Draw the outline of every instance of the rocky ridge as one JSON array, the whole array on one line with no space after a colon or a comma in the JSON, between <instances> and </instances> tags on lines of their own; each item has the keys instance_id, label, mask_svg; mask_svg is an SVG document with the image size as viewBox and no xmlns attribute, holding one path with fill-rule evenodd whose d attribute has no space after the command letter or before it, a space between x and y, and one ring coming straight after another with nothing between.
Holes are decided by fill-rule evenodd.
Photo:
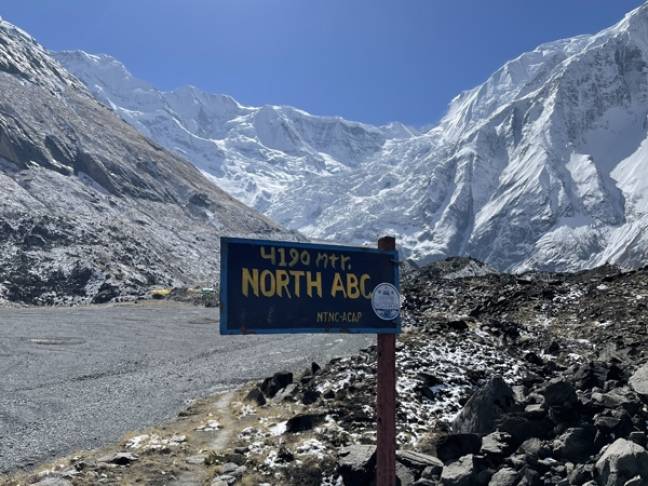
<instances>
[{"instance_id":1,"label":"rocky ridge","mask_svg":"<svg viewBox=\"0 0 648 486\"><path fill-rule=\"evenodd\" d=\"M218 237L223 234L256 235L291 238L295 237L223 192L190 164L145 138L94 99L82 84L55 60L29 35L5 21L0 21L0 197L0 302L19 302L33 304L105 302L121 295L140 295L153 285L168 287L214 282L218 271Z\"/></svg>"},{"instance_id":2,"label":"rocky ridge","mask_svg":"<svg viewBox=\"0 0 648 486\"><path fill-rule=\"evenodd\" d=\"M611 265L575 274L500 274L472 259L450 259L404 275L404 331L398 342L398 475L401 485L598 485L621 486L642 485L648 480L648 380L647 321L648 269L625 272ZM90 484L100 476L108 483L139 476L152 483L166 478L199 478L203 484L371 485L375 464L375 347L353 357L334 360L322 367L315 364L302 373L282 372L241 390L224 406L222 397L197 402L174 424L166 425L151 444L151 431L135 445L130 437L110 453L136 454L137 459L118 465L112 459L99 461L99 453L84 453L40 472L38 478L57 477L75 484ZM172 436L187 432L186 421L214 426L210 439L190 433L174 446Z\"/></svg>"}]
</instances>

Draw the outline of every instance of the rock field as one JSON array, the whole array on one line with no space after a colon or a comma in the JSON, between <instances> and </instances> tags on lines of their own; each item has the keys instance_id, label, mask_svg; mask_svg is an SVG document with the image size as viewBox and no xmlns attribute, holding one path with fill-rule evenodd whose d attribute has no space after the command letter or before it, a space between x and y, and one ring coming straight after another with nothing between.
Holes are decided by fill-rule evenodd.
<instances>
[{"instance_id":1,"label":"rock field","mask_svg":"<svg viewBox=\"0 0 648 486\"><path fill-rule=\"evenodd\" d=\"M648 484L648 358L646 354L648 269L624 272L610 266L573 274L500 274L474 260L451 259L404 274L404 328L398 340L397 474L401 485L511 485L586 485L629 486ZM315 364L305 371L280 373L237 391L193 403L177 420L158 429L126 437L122 443L99 451L84 452L7 480L9 484L119 484L137 478L147 484L372 485L375 466L375 348L371 347L352 357L334 360L322 366Z\"/></svg>"}]
</instances>

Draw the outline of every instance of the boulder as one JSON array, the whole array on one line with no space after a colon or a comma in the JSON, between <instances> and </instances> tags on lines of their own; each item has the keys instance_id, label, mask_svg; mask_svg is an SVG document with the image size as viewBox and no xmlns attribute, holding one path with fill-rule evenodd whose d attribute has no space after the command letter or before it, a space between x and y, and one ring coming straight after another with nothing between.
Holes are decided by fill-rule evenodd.
<instances>
[{"instance_id":1,"label":"boulder","mask_svg":"<svg viewBox=\"0 0 648 486\"><path fill-rule=\"evenodd\" d=\"M511 414L504 417L496 423L499 430L510 434L513 446L516 447L529 438L547 438L552 435L554 425L547 417L540 420L532 420L522 416Z\"/></svg>"},{"instance_id":2,"label":"boulder","mask_svg":"<svg viewBox=\"0 0 648 486\"><path fill-rule=\"evenodd\" d=\"M548 383L544 388L542 392L549 416L553 422L558 423L575 421L578 417L579 409L580 404L574 386L569 382L559 378L555 378Z\"/></svg>"},{"instance_id":3,"label":"boulder","mask_svg":"<svg viewBox=\"0 0 648 486\"><path fill-rule=\"evenodd\" d=\"M524 455L526 464L537 465L538 461L548 456L551 451L546 447L540 439L536 438L530 438L522 443L519 447L517 453Z\"/></svg>"},{"instance_id":4,"label":"boulder","mask_svg":"<svg viewBox=\"0 0 648 486\"><path fill-rule=\"evenodd\" d=\"M443 468L443 462L439 459L433 456L412 451L404 450L399 450L396 455L399 462L419 472L419 474L424 470L429 468L428 473L432 475L440 475Z\"/></svg>"},{"instance_id":5,"label":"boulder","mask_svg":"<svg viewBox=\"0 0 648 486\"><path fill-rule=\"evenodd\" d=\"M338 455L337 470L346 486L365 484L371 484L375 477L376 455L376 446L372 445L353 445L338 449Z\"/></svg>"},{"instance_id":6,"label":"boulder","mask_svg":"<svg viewBox=\"0 0 648 486\"><path fill-rule=\"evenodd\" d=\"M293 374L289 372L279 372L271 377L265 379L260 387L265 396L272 398L281 390L293 382Z\"/></svg>"},{"instance_id":7,"label":"boulder","mask_svg":"<svg viewBox=\"0 0 648 486\"><path fill-rule=\"evenodd\" d=\"M573 380L579 390L587 390L596 387L603 388L607 380L612 379L623 379L623 372L615 365L610 365L606 363L598 362L590 362L579 367L573 372Z\"/></svg>"},{"instance_id":8,"label":"boulder","mask_svg":"<svg viewBox=\"0 0 648 486\"><path fill-rule=\"evenodd\" d=\"M526 465L526 457L524 453L516 453L506 458L506 463L510 465L516 469L516 470L520 470L522 468Z\"/></svg>"},{"instance_id":9,"label":"boulder","mask_svg":"<svg viewBox=\"0 0 648 486\"><path fill-rule=\"evenodd\" d=\"M600 433L602 437L610 437L614 438L619 437L626 436L631 433L634 427L631 416L624 410L615 410L609 415L600 415L595 417L594 421L594 425Z\"/></svg>"},{"instance_id":10,"label":"boulder","mask_svg":"<svg viewBox=\"0 0 648 486\"><path fill-rule=\"evenodd\" d=\"M468 401L452 424L452 428L453 432L462 433L470 433L487 434L495 430L495 426L496 422L503 414L512 410L515 404L512 389L501 377L497 376L490 380L487 384L475 393Z\"/></svg>"},{"instance_id":11,"label":"boulder","mask_svg":"<svg viewBox=\"0 0 648 486\"><path fill-rule=\"evenodd\" d=\"M480 452L480 454L485 456L488 459L494 462L498 462L508 455L510 453L511 445L511 437L508 433L496 431L483 437Z\"/></svg>"},{"instance_id":12,"label":"boulder","mask_svg":"<svg viewBox=\"0 0 648 486\"><path fill-rule=\"evenodd\" d=\"M443 467L442 464L440 469L438 466L428 466L422 471L420 479L424 479L438 481L442 472Z\"/></svg>"},{"instance_id":13,"label":"boulder","mask_svg":"<svg viewBox=\"0 0 648 486\"><path fill-rule=\"evenodd\" d=\"M490 478L490 474L483 464L479 457L469 454L450 464L444 467L441 477L441 483L445 486L470 486L487 485Z\"/></svg>"},{"instance_id":14,"label":"boulder","mask_svg":"<svg viewBox=\"0 0 648 486\"><path fill-rule=\"evenodd\" d=\"M436 455L443 463L447 464L455 461L461 457L470 454L478 454L482 445L482 440L479 435L470 433L460 433L458 434L451 434L439 437L435 445Z\"/></svg>"},{"instance_id":15,"label":"boulder","mask_svg":"<svg viewBox=\"0 0 648 486\"><path fill-rule=\"evenodd\" d=\"M545 399L545 403L549 406L554 407L563 407L575 404L578 400L574 387L569 383L561 379L552 379L542 392Z\"/></svg>"},{"instance_id":16,"label":"boulder","mask_svg":"<svg viewBox=\"0 0 648 486\"><path fill-rule=\"evenodd\" d=\"M318 401L321 396L321 392L314 388L309 388L303 392L302 401L303 405L309 405L314 403Z\"/></svg>"},{"instance_id":17,"label":"boulder","mask_svg":"<svg viewBox=\"0 0 648 486\"><path fill-rule=\"evenodd\" d=\"M504 467L495 473L491 478L487 486L513 486L517 485L520 478L520 473L514 469L508 467Z\"/></svg>"},{"instance_id":18,"label":"boulder","mask_svg":"<svg viewBox=\"0 0 648 486\"><path fill-rule=\"evenodd\" d=\"M396 483L400 486L412 486L416 480L414 472L409 468L401 462L396 462Z\"/></svg>"},{"instance_id":19,"label":"boulder","mask_svg":"<svg viewBox=\"0 0 648 486\"><path fill-rule=\"evenodd\" d=\"M634 414L642 405L635 395L627 390L617 388L605 393L595 392L591 394L592 401L598 405L598 406L610 409L617 409L622 408L626 410L631 414Z\"/></svg>"},{"instance_id":20,"label":"boulder","mask_svg":"<svg viewBox=\"0 0 648 486\"><path fill-rule=\"evenodd\" d=\"M648 398L648 363L646 363L636 371L630 378L628 382L633 390L644 398Z\"/></svg>"},{"instance_id":21,"label":"boulder","mask_svg":"<svg viewBox=\"0 0 648 486\"><path fill-rule=\"evenodd\" d=\"M324 413L305 413L296 415L288 420L286 424L286 432L291 433L303 432L309 430L310 430L324 422L326 414Z\"/></svg>"},{"instance_id":22,"label":"boulder","mask_svg":"<svg viewBox=\"0 0 648 486\"><path fill-rule=\"evenodd\" d=\"M643 478L648 478L648 451L641 446L623 438L619 438L606 449L598 460L595 465L598 483L602 486L623 486L627 481L631 480L638 475Z\"/></svg>"},{"instance_id":23,"label":"boulder","mask_svg":"<svg viewBox=\"0 0 648 486\"><path fill-rule=\"evenodd\" d=\"M572 485L581 485L593 479L593 473L594 467L590 464L585 465L577 465L571 472L568 476L569 484Z\"/></svg>"},{"instance_id":24,"label":"boulder","mask_svg":"<svg viewBox=\"0 0 648 486\"><path fill-rule=\"evenodd\" d=\"M572 462L579 462L585 459L594 452L594 446L595 430L593 426L587 426L570 428L554 441L553 446L554 456Z\"/></svg>"}]
</instances>

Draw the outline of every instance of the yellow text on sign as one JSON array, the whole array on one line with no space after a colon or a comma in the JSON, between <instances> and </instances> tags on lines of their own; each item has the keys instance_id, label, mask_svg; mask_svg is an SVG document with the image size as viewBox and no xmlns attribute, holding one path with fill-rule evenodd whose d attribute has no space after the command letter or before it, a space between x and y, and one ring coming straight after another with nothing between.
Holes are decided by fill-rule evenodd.
<instances>
[{"instance_id":1,"label":"yellow text on sign","mask_svg":"<svg viewBox=\"0 0 648 486\"><path fill-rule=\"evenodd\" d=\"M334 252L322 252L318 251L312 259L309 250L301 250L294 248L284 248L266 247L262 246L259 251L260 257L275 266L292 268L298 265L309 266L312 262L316 268L318 268L347 271L351 271L351 257L347 255L338 254Z\"/></svg>"},{"instance_id":2,"label":"yellow text on sign","mask_svg":"<svg viewBox=\"0 0 648 486\"><path fill-rule=\"evenodd\" d=\"M323 297L325 291L321 272L315 272L299 270L273 269L273 270L242 267L241 293L246 297L250 296L271 298L276 297L296 298L305 297ZM371 299L371 292L369 288L370 275L364 274L359 276L353 273L343 273L335 272L330 288L325 290L332 298L341 297L354 300L360 298Z\"/></svg>"}]
</instances>

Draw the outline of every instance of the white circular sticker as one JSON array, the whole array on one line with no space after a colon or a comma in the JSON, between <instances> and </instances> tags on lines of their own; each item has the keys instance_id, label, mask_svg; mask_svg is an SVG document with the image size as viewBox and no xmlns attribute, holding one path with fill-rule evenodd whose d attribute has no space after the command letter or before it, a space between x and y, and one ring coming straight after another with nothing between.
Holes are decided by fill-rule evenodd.
<instances>
[{"instance_id":1,"label":"white circular sticker","mask_svg":"<svg viewBox=\"0 0 648 486\"><path fill-rule=\"evenodd\" d=\"M376 315L382 320L390 321L396 319L400 314L400 296L396 287L389 283L381 283L376 286L371 299L372 307Z\"/></svg>"}]
</instances>

